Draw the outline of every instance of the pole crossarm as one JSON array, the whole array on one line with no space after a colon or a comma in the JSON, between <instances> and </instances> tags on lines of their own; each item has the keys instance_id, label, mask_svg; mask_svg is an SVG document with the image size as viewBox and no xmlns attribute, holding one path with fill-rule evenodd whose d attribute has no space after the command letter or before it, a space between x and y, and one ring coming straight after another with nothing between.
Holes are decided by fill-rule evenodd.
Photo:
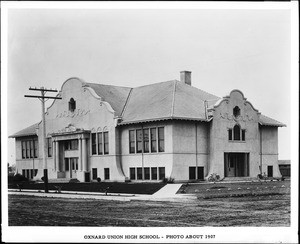
<instances>
[{"instance_id":1,"label":"pole crossarm","mask_svg":"<svg viewBox=\"0 0 300 244\"><path fill-rule=\"evenodd\" d=\"M53 99L63 99L60 97L55 97L47 96L43 96L29 95L24 95L24 97L34 98L38 98Z\"/></svg>"},{"instance_id":2,"label":"pole crossarm","mask_svg":"<svg viewBox=\"0 0 300 244\"><path fill-rule=\"evenodd\" d=\"M29 90L43 91L52 92L58 92L58 90L56 89L52 89L42 88L44 87L39 88L33 87L35 88L30 87Z\"/></svg>"}]
</instances>

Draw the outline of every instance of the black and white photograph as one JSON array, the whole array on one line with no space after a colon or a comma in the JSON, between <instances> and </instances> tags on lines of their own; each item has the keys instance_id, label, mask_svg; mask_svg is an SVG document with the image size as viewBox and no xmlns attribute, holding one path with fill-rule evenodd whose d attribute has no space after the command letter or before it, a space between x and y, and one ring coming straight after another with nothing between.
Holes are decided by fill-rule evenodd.
<instances>
[{"instance_id":1,"label":"black and white photograph","mask_svg":"<svg viewBox=\"0 0 300 244\"><path fill-rule=\"evenodd\" d=\"M1 2L1 106L2 242L9 242L190 243L298 243L299 68L298 2L182 2L178 1L162 2L71 2L13 2Z\"/></svg>"}]
</instances>

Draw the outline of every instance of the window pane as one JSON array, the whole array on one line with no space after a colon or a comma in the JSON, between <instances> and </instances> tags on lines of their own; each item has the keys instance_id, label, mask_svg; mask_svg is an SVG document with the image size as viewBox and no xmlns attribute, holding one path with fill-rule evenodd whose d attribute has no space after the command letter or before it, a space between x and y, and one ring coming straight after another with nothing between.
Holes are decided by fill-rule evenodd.
<instances>
[{"instance_id":1,"label":"window pane","mask_svg":"<svg viewBox=\"0 0 300 244\"><path fill-rule=\"evenodd\" d=\"M92 155L96 154L97 153L96 150L96 145L97 147L96 142L96 133L92 133L91 136L92 134L92 141L91 139L92 145Z\"/></svg>"},{"instance_id":2,"label":"window pane","mask_svg":"<svg viewBox=\"0 0 300 244\"><path fill-rule=\"evenodd\" d=\"M245 130L242 130L242 141L245 141Z\"/></svg>"},{"instance_id":3,"label":"window pane","mask_svg":"<svg viewBox=\"0 0 300 244\"><path fill-rule=\"evenodd\" d=\"M140 130L136 130L136 136L137 138L136 137L137 143L137 153L142 153L142 130L138 129Z\"/></svg>"},{"instance_id":4,"label":"window pane","mask_svg":"<svg viewBox=\"0 0 300 244\"><path fill-rule=\"evenodd\" d=\"M143 135L144 149L144 153L149 153L149 129L144 129L143 131Z\"/></svg>"},{"instance_id":5,"label":"window pane","mask_svg":"<svg viewBox=\"0 0 300 244\"><path fill-rule=\"evenodd\" d=\"M196 167L189 167L189 179L192 180L196 179Z\"/></svg>"},{"instance_id":6,"label":"window pane","mask_svg":"<svg viewBox=\"0 0 300 244\"><path fill-rule=\"evenodd\" d=\"M135 153L135 132L134 130L130 130L129 133L129 152L131 153Z\"/></svg>"},{"instance_id":7,"label":"window pane","mask_svg":"<svg viewBox=\"0 0 300 244\"><path fill-rule=\"evenodd\" d=\"M98 153L99 155L103 154L103 149L102 136L102 132L100 133L98 133Z\"/></svg>"},{"instance_id":8,"label":"window pane","mask_svg":"<svg viewBox=\"0 0 300 244\"><path fill-rule=\"evenodd\" d=\"M235 125L233 129L234 131L234 140L240 140L240 126L239 125Z\"/></svg>"},{"instance_id":9,"label":"window pane","mask_svg":"<svg viewBox=\"0 0 300 244\"><path fill-rule=\"evenodd\" d=\"M30 140L30 158L33 158L34 156L34 149L33 140Z\"/></svg>"},{"instance_id":10,"label":"window pane","mask_svg":"<svg viewBox=\"0 0 300 244\"><path fill-rule=\"evenodd\" d=\"M95 180L97 179L97 168L92 168L92 179Z\"/></svg>"},{"instance_id":11,"label":"window pane","mask_svg":"<svg viewBox=\"0 0 300 244\"><path fill-rule=\"evenodd\" d=\"M65 171L69 171L69 161L67 157L65 160Z\"/></svg>"},{"instance_id":12,"label":"window pane","mask_svg":"<svg viewBox=\"0 0 300 244\"><path fill-rule=\"evenodd\" d=\"M142 180L142 168L138 167L140 168L137 168L137 178L138 180Z\"/></svg>"},{"instance_id":13,"label":"window pane","mask_svg":"<svg viewBox=\"0 0 300 244\"><path fill-rule=\"evenodd\" d=\"M152 167L151 170L151 179L153 180L157 180L157 168L156 167Z\"/></svg>"},{"instance_id":14,"label":"window pane","mask_svg":"<svg viewBox=\"0 0 300 244\"><path fill-rule=\"evenodd\" d=\"M156 128L152 128L150 129L151 139L151 152L157 152L157 148L156 133Z\"/></svg>"},{"instance_id":15,"label":"window pane","mask_svg":"<svg viewBox=\"0 0 300 244\"><path fill-rule=\"evenodd\" d=\"M71 140L70 143L70 149L73 150L78 150L78 140Z\"/></svg>"},{"instance_id":16,"label":"window pane","mask_svg":"<svg viewBox=\"0 0 300 244\"><path fill-rule=\"evenodd\" d=\"M145 168L144 169L144 179L146 180L150 180L150 169L151 168L147 167Z\"/></svg>"},{"instance_id":17,"label":"window pane","mask_svg":"<svg viewBox=\"0 0 300 244\"><path fill-rule=\"evenodd\" d=\"M158 127L158 140L159 152L164 152L164 127L160 127L159 129Z\"/></svg>"},{"instance_id":18,"label":"window pane","mask_svg":"<svg viewBox=\"0 0 300 244\"><path fill-rule=\"evenodd\" d=\"M135 168L130 168L130 178L131 180L135 180L136 179Z\"/></svg>"},{"instance_id":19,"label":"window pane","mask_svg":"<svg viewBox=\"0 0 300 244\"><path fill-rule=\"evenodd\" d=\"M30 158L30 141L26 141L26 158Z\"/></svg>"},{"instance_id":20,"label":"window pane","mask_svg":"<svg viewBox=\"0 0 300 244\"><path fill-rule=\"evenodd\" d=\"M26 158L26 142L24 141L23 140L21 146L22 144L22 158Z\"/></svg>"},{"instance_id":21,"label":"window pane","mask_svg":"<svg viewBox=\"0 0 300 244\"><path fill-rule=\"evenodd\" d=\"M47 138L48 153L48 157L52 157L52 139L51 138Z\"/></svg>"},{"instance_id":22,"label":"window pane","mask_svg":"<svg viewBox=\"0 0 300 244\"><path fill-rule=\"evenodd\" d=\"M109 168L105 168L104 170L105 176L105 180L109 180L110 177L109 172Z\"/></svg>"},{"instance_id":23,"label":"window pane","mask_svg":"<svg viewBox=\"0 0 300 244\"><path fill-rule=\"evenodd\" d=\"M164 177L165 179L165 167L159 167L159 178L161 181Z\"/></svg>"},{"instance_id":24,"label":"window pane","mask_svg":"<svg viewBox=\"0 0 300 244\"><path fill-rule=\"evenodd\" d=\"M38 156L38 139L34 139L34 157L37 158Z\"/></svg>"},{"instance_id":25,"label":"window pane","mask_svg":"<svg viewBox=\"0 0 300 244\"><path fill-rule=\"evenodd\" d=\"M229 129L228 132L228 139L231 140L232 140L232 129Z\"/></svg>"},{"instance_id":26,"label":"window pane","mask_svg":"<svg viewBox=\"0 0 300 244\"><path fill-rule=\"evenodd\" d=\"M104 154L109 154L109 141L108 132L104 132L103 135L104 133Z\"/></svg>"}]
</instances>

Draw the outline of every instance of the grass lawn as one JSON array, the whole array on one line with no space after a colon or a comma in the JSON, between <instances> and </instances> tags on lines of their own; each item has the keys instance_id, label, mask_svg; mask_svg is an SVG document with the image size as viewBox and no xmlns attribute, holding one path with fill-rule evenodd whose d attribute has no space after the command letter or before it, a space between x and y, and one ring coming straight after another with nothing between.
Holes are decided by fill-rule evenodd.
<instances>
[{"instance_id":1,"label":"grass lawn","mask_svg":"<svg viewBox=\"0 0 300 244\"><path fill-rule=\"evenodd\" d=\"M199 184L183 184L181 188L178 191L179 194L195 194L200 199L224 198L231 197L259 196L281 195L285 194L290 195L290 181L273 181L261 182L256 181L252 182L245 182L225 183L221 182L206 184L201 183Z\"/></svg>"},{"instance_id":2,"label":"grass lawn","mask_svg":"<svg viewBox=\"0 0 300 244\"><path fill-rule=\"evenodd\" d=\"M186 202L167 202L135 201L125 202L89 199L76 199L54 198L30 196L18 195L9 195L8 214L10 226L91 226L158 227L173 227L220 226L286 226L290 226L290 197L287 193L282 195L258 196L249 196L238 198L224 198L202 199Z\"/></svg>"}]
</instances>

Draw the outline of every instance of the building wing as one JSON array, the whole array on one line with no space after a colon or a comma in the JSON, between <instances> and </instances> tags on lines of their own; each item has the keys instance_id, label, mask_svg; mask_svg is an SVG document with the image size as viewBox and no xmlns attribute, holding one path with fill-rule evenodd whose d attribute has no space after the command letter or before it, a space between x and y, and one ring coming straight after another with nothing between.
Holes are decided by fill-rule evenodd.
<instances>
[{"instance_id":1,"label":"building wing","mask_svg":"<svg viewBox=\"0 0 300 244\"><path fill-rule=\"evenodd\" d=\"M40 123L36 123L32 125L14 134L10 136L9 137L9 138L13 138L29 136L37 136L37 131L39 124Z\"/></svg>"},{"instance_id":2,"label":"building wing","mask_svg":"<svg viewBox=\"0 0 300 244\"><path fill-rule=\"evenodd\" d=\"M266 116L262 114L260 114L259 120L259 124L261 125L270 126L283 127L287 126L286 125L276 120Z\"/></svg>"}]
</instances>

